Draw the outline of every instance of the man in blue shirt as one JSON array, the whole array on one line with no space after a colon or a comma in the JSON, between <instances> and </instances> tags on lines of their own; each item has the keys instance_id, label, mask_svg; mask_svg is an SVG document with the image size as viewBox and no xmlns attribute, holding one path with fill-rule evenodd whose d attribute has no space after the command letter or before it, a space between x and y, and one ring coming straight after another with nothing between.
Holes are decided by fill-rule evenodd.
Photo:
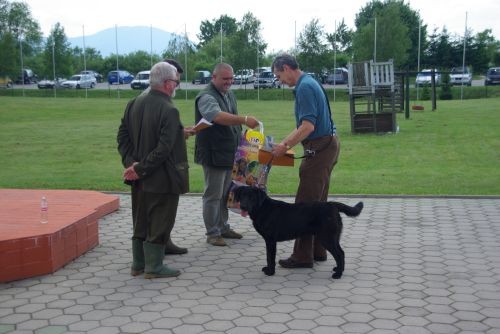
<instances>
[{"instance_id":1,"label":"man in blue shirt","mask_svg":"<svg viewBox=\"0 0 500 334\"><path fill-rule=\"evenodd\" d=\"M283 156L287 150L302 142L305 157L301 163L299 173L299 185L295 199L296 203L316 201L327 201L331 173L337 161L339 150L339 143L336 133L336 128L332 119L328 100L323 89L315 79L301 71L295 58L287 54L276 56L272 65L272 71L282 83L294 88L295 104L294 108L296 123L296 128L287 135L279 144L274 146L273 151L274 156ZM312 268L314 261L325 261L327 257L326 250L312 236L296 238L293 252L289 258L278 261L281 266L287 268Z\"/></svg>"}]
</instances>

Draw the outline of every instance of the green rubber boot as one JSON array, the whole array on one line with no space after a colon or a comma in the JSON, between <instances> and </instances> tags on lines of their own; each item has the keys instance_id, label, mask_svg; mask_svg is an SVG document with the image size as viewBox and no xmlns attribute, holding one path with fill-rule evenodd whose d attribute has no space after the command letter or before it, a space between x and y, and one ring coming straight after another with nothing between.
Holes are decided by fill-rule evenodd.
<instances>
[{"instance_id":1,"label":"green rubber boot","mask_svg":"<svg viewBox=\"0 0 500 334\"><path fill-rule=\"evenodd\" d=\"M175 269L170 268L164 265L163 264L164 253L165 249L165 245L149 243L150 242L144 242L143 245L145 260L145 273L144 277L148 279L154 278L175 277L180 275L180 271Z\"/></svg>"},{"instance_id":2,"label":"green rubber boot","mask_svg":"<svg viewBox=\"0 0 500 334\"><path fill-rule=\"evenodd\" d=\"M131 274L132 276L136 276L140 275L144 273L145 263L144 253L143 246L143 241L139 239L134 239L133 237L132 242L132 259Z\"/></svg>"}]
</instances>

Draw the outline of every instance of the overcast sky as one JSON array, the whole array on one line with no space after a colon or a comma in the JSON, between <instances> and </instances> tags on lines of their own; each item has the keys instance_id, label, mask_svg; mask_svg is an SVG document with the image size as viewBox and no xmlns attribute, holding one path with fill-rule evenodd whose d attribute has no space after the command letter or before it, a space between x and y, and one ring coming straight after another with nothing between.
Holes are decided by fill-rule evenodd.
<instances>
[{"instance_id":1,"label":"overcast sky","mask_svg":"<svg viewBox=\"0 0 500 334\"><path fill-rule=\"evenodd\" d=\"M194 42L198 42L197 36L201 21L206 20L212 21L225 14L239 21L246 12L251 12L262 24L262 36L268 44L267 52L287 50L294 46L296 37L313 18L318 19L326 32L333 33L335 25L343 19L350 28L354 27L355 16L369 0L318 0L300 1L260 0L184 0L178 1L138 0L82 0L78 1L58 0L25 0L32 12L32 16L39 22L44 36L48 35L54 24L58 22L63 26L68 37L77 37L83 34L90 35L104 29L119 26L152 26L170 32L182 34L186 31L189 39ZM462 36L464 32L467 11L467 26L475 33L491 28L496 39L500 39L500 0L412 0L407 2L413 10L418 10L430 33L436 27L440 31L445 25L450 33Z\"/></svg>"}]
</instances>

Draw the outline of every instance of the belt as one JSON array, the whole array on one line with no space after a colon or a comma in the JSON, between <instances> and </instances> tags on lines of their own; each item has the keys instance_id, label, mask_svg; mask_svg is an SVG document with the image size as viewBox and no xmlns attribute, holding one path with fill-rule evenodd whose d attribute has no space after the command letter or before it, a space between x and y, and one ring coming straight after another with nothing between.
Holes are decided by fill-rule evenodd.
<instances>
[{"instance_id":1,"label":"belt","mask_svg":"<svg viewBox=\"0 0 500 334\"><path fill-rule=\"evenodd\" d=\"M297 158L297 159L314 157L317 153L319 153L325 149L330 145L332 140L336 137L336 134L331 134L333 135L330 135L319 137L312 139L307 139L302 142L302 143L304 147L304 155L301 157ZM316 141L324 140L325 139L330 139L328 142L319 149L309 149L305 148L305 146L315 142Z\"/></svg>"},{"instance_id":2,"label":"belt","mask_svg":"<svg viewBox=\"0 0 500 334\"><path fill-rule=\"evenodd\" d=\"M307 145L316 141L319 141L328 138L337 136L335 135L337 134L332 134L330 135L329 135L318 137L311 139L306 139L302 141L303 146L304 145Z\"/></svg>"}]
</instances>

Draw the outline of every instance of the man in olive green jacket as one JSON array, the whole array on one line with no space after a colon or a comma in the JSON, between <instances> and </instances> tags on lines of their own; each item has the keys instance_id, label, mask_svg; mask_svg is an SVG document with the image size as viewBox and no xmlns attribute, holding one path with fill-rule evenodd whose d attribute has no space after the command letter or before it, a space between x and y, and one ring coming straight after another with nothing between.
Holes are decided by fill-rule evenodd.
<instances>
[{"instance_id":1,"label":"man in olive green jacket","mask_svg":"<svg viewBox=\"0 0 500 334\"><path fill-rule=\"evenodd\" d=\"M166 277L178 276L180 271L163 265L164 251L175 221L180 194L188 192L189 188L187 154L184 128L180 120L179 113L172 101L178 82L176 68L166 62L159 62L152 67L150 75L151 92L138 97L128 103L117 136L119 150L125 170L123 174L125 182L132 185L132 204L133 226L132 249L133 261L130 273L135 276L145 273L145 278Z\"/></svg>"}]
</instances>

